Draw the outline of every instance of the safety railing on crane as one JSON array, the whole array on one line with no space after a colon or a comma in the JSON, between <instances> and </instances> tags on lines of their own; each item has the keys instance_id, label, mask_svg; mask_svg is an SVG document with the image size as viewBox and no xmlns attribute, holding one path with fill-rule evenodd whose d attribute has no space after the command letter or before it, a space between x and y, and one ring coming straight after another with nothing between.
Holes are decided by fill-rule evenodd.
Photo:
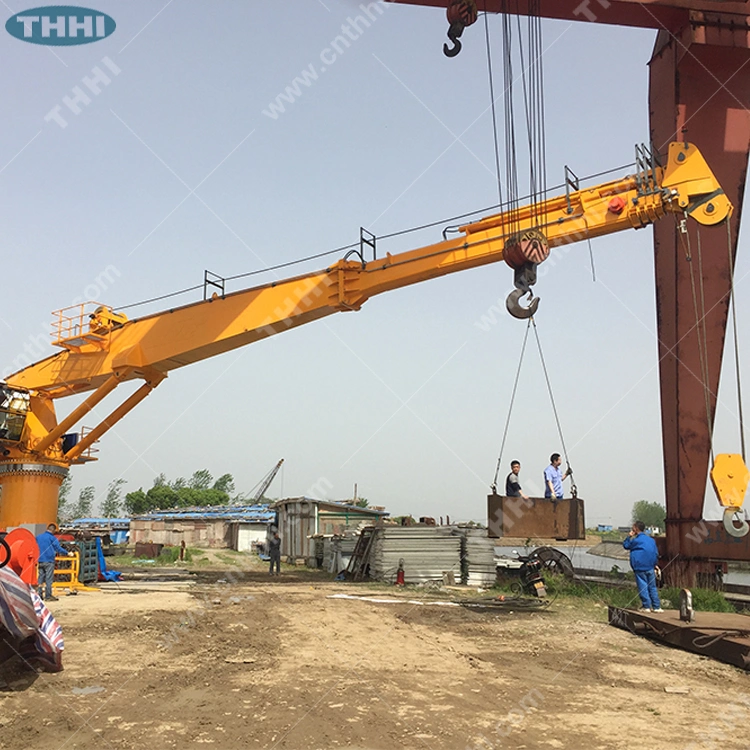
<instances>
[{"instance_id":1,"label":"safety railing on crane","mask_svg":"<svg viewBox=\"0 0 750 750\"><path fill-rule=\"evenodd\" d=\"M101 348L105 348L109 334L127 322L127 318L124 314L114 312L110 307L94 301L88 301L53 312L52 331L51 335L53 344L71 350L77 350L88 344Z\"/></svg>"}]
</instances>

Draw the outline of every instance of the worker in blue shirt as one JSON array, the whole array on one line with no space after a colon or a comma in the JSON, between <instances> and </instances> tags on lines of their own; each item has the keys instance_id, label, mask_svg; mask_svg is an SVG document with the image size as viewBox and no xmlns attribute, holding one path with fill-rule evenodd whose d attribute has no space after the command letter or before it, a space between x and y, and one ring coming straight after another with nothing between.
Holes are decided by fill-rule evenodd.
<instances>
[{"instance_id":1,"label":"worker in blue shirt","mask_svg":"<svg viewBox=\"0 0 750 750\"><path fill-rule=\"evenodd\" d=\"M52 584L54 576L56 555L62 555L74 556L73 552L68 553L60 544L54 534L57 528L54 523L47 525L47 530L35 538L39 548L38 569L38 593L40 598L53 601L58 599L52 595Z\"/></svg>"},{"instance_id":2,"label":"worker in blue shirt","mask_svg":"<svg viewBox=\"0 0 750 750\"><path fill-rule=\"evenodd\" d=\"M550 465L544 470L545 498L549 498L562 499L564 494L562 482L569 476L573 474L569 467L564 474L559 468L562 462L561 457L559 453L553 453L550 458Z\"/></svg>"},{"instance_id":3,"label":"worker in blue shirt","mask_svg":"<svg viewBox=\"0 0 750 750\"><path fill-rule=\"evenodd\" d=\"M658 561L658 552L655 540L645 533L645 523L636 520L628 536L623 542L623 547L630 551L630 565L634 572L643 612L663 612L657 590L654 570Z\"/></svg>"}]
</instances>

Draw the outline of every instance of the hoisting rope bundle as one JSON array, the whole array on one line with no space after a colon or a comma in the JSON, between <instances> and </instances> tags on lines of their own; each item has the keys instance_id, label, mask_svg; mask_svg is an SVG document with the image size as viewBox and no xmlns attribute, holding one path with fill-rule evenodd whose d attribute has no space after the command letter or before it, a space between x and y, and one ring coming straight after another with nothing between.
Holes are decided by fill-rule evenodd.
<instances>
[{"instance_id":1,"label":"hoisting rope bundle","mask_svg":"<svg viewBox=\"0 0 750 750\"><path fill-rule=\"evenodd\" d=\"M514 0L503 0L501 7L502 14L505 154L506 166L506 194L510 207L510 220L505 229L507 237L503 258L514 271L514 290L507 300L508 309L514 316L530 318L538 309L539 299L534 299L531 288L536 282L536 266L549 256L549 246L543 230L547 223L546 210L547 185L546 180L546 145L544 103L544 81L542 61L543 45L539 0L531 0L529 4L529 17L526 21L525 34L520 16L514 18L507 14L514 12ZM517 145L519 141L516 132L516 101L514 63L517 59L520 65L520 78L522 85L523 116L526 122L526 147L528 151L528 177L532 228L520 233L520 210ZM525 295L530 302L525 309L518 303ZM514 21L516 26L518 41L514 45Z\"/></svg>"},{"instance_id":2,"label":"hoisting rope bundle","mask_svg":"<svg viewBox=\"0 0 750 750\"><path fill-rule=\"evenodd\" d=\"M571 479L572 496L577 497L577 488L572 479L567 450L534 315L540 301L534 298L526 309L517 304L521 296L533 297L531 287L536 281L536 266L549 256L549 245L543 230L547 223L546 139L545 126L542 23L540 12L540 0L529 0L525 34L515 0L504 0L501 4L502 22L505 158L505 191L509 214L509 225L503 227L508 238L504 248L504 261L515 270L514 281L516 289L508 298L508 308L514 316L528 319L492 487L495 493L529 332L533 330L564 456ZM516 105L514 60L520 61L523 113L526 123L525 141L528 152L529 194L533 227L520 232L520 207L517 148L519 140L516 133ZM496 163L499 164L490 49L489 25L485 13L485 23L489 76L492 100ZM517 51L514 42L514 24L518 36ZM498 192L502 194L498 174ZM515 12L515 19L509 15Z\"/></svg>"}]
</instances>

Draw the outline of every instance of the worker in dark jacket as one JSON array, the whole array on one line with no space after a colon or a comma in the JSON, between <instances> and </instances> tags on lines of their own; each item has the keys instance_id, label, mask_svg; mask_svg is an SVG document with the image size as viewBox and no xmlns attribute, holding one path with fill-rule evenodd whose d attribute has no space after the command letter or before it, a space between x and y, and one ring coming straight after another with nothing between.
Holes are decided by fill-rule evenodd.
<instances>
[{"instance_id":1,"label":"worker in dark jacket","mask_svg":"<svg viewBox=\"0 0 750 750\"><path fill-rule=\"evenodd\" d=\"M36 537L36 541L39 548L38 569L38 593L40 598L54 601L58 599L52 595L52 584L54 576L55 562L56 555L71 555L75 553L68 553L60 544L54 534L57 528L55 524L49 524L46 531Z\"/></svg>"},{"instance_id":2,"label":"worker in dark jacket","mask_svg":"<svg viewBox=\"0 0 750 750\"><path fill-rule=\"evenodd\" d=\"M639 594L642 604L642 612L663 612L657 590L654 570L658 561L658 553L655 540L645 533L645 524L641 521L635 521L628 537L623 541L623 547L630 551L630 565L634 572Z\"/></svg>"},{"instance_id":3,"label":"worker in dark jacket","mask_svg":"<svg viewBox=\"0 0 750 750\"><path fill-rule=\"evenodd\" d=\"M269 543L268 548L270 559L270 564L269 575L274 575L274 566L276 569L276 575L280 575L280 547L281 541L278 532L275 532Z\"/></svg>"}]
</instances>

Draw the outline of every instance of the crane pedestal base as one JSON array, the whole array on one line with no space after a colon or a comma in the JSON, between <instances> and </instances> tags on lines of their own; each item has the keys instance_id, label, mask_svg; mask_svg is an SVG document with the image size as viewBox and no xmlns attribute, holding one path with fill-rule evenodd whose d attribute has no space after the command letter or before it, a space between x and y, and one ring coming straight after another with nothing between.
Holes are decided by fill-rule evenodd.
<instances>
[{"instance_id":1,"label":"crane pedestal base","mask_svg":"<svg viewBox=\"0 0 750 750\"><path fill-rule=\"evenodd\" d=\"M59 488L68 472L67 468L51 464L25 463L0 463L0 487L2 491L0 502L0 529L7 529L23 525L36 533L41 533L49 523L56 523L57 517Z\"/></svg>"}]
</instances>

